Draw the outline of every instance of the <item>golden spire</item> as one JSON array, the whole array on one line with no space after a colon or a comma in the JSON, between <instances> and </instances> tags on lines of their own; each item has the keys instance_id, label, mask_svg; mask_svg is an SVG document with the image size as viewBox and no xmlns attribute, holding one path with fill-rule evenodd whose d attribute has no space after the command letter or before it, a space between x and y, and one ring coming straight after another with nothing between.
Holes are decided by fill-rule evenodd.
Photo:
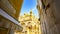
<instances>
[{"instance_id":1,"label":"golden spire","mask_svg":"<svg viewBox=\"0 0 60 34\"><path fill-rule=\"evenodd\" d=\"M30 15L32 15L32 10L30 10Z\"/></svg>"}]
</instances>

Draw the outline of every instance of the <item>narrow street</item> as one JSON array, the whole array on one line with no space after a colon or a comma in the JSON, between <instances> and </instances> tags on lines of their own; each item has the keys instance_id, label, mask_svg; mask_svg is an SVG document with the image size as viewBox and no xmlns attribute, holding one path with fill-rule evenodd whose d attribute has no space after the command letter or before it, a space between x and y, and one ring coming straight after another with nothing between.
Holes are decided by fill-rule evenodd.
<instances>
[{"instance_id":1,"label":"narrow street","mask_svg":"<svg viewBox=\"0 0 60 34\"><path fill-rule=\"evenodd\" d=\"M0 34L60 34L60 0L0 0Z\"/></svg>"}]
</instances>

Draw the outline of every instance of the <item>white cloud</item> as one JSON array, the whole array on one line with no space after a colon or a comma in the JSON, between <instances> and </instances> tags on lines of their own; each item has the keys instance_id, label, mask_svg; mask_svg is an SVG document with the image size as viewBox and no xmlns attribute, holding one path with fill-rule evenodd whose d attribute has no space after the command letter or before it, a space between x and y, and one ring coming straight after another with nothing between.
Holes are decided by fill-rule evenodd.
<instances>
[{"instance_id":1,"label":"white cloud","mask_svg":"<svg viewBox=\"0 0 60 34\"><path fill-rule=\"evenodd\" d=\"M35 15L35 17L39 18L39 14L37 9L36 6L31 10L33 11L33 15Z\"/></svg>"},{"instance_id":2,"label":"white cloud","mask_svg":"<svg viewBox=\"0 0 60 34\"><path fill-rule=\"evenodd\" d=\"M36 10L36 8L35 6L32 10L32 11Z\"/></svg>"}]
</instances>

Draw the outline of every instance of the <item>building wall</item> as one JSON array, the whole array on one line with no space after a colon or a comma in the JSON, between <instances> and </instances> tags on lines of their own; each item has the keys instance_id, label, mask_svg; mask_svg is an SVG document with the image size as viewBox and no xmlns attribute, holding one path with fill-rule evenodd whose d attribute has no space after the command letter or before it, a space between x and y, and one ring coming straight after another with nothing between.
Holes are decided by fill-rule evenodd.
<instances>
[{"instance_id":1,"label":"building wall","mask_svg":"<svg viewBox=\"0 0 60 34\"><path fill-rule=\"evenodd\" d=\"M16 11L15 16L17 19L19 17L20 11L22 7L23 0L9 0L9 1Z\"/></svg>"},{"instance_id":2,"label":"building wall","mask_svg":"<svg viewBox=\"0 0 60 34\"><path fill-rule=\"evenodd\" d=\"M15 32L13 30L16 30L15 29L17 25L10 21L1 16L0 17L0 29L1 33L0 31L1 34L9 34L11 29L12 29L12 31ZM14 28L12 28L12 27L13 27ZM2 32L3 32L4 33L2 33Z\"/></svg>"},{"instance_id":3,"label":"building wall","mask_svg":"<svg viewBox=\"0 0 60 34\"><path fill-rule=\"evenodd\" d=\"M16 19L18 19L20 12L22 6L23 0L1 0L0 3L1 4L0 7L1 8L4 10Z\"/></svg>"},{"instance_id":4,"label":"building wall","mask_svg":"<svg viewBox=\"0 0 60 34\"><path fill-rule=\"evenodd\" d=\"M60 4L59 4L60 2L59 2L60 0L38 0L38 1L41 1L42 5L40 3L38 4L38 9L40 13L41 29L42 29L42 34L60 34L60 29L59 28L60 28L59 24L60 25L59 21L60 22L60 15L59 14L60 13L60 8L59 7L60 7ZM42 6L40 7L40 5ZM39 7L40 7L40 8ZM42 7L42 8L41 8ZM41 11L42 10L42 11Z\"/></svg>"},{"instance_id":5,"label":"building wall","mask_svg":"<svg viewBox=\"0 0 60 34\"><path fill-rule=\"evenodd\" d=\"M23 31L20 33L24 34L22 33L27 34L41 34L40 26L40 22L39 22L38 18L35 17L31 11L30 10L30 14L25 13L24 15L19 17L19 19L20 23L23 28Z\"/></svg>"},{"instance_id":6,"label":"building wall","mask_svg":"<svg viewBox=\"0 0 60 34\"><path fill-rule=\"evenodd\" d=\"M15 17L15 15L16 11L13 7L9 2L8 0L1 0L0 3L1 4L0 7L2 9L9 14L14 17Z\"/></svg>"},{"instance_id":7,"label":"building wall","mask_svg":"<svg viewBox=\"0 0 60 34\"><path fill-rule=\"evenodd\" d=\"M17 20L15 21L19 22L18 19L18 18L20 11L23 1L24 0L0 0L0 9L2 10L10 16L13 18L11 19ZM18 32L22 31L22 27L14 23L1 15L0 16L0 33L2 34L14 34L14 32L17 32L18 30ZM4 29L5 29L5 30L4 31ZM15 30L16 30L17 31L15 31ZM4 33L2 33L2 32L3 32Z\"/></svg>"}]
</instances>

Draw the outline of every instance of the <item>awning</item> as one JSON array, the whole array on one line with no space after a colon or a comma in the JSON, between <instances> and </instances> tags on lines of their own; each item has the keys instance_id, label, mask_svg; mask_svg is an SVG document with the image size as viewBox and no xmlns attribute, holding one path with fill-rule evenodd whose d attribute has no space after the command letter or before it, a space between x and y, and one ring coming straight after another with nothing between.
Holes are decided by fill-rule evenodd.
<instances>
[{"instance_id":1,"label":"awning","mask_svg":"<svg viewBox=\"0 0 60 34\"><path fill-rule=\"evenodd\" d=\"M19 21L18 21L8 14L0 8L0 15L7 19L20 26Z\"/></svg>"}]
</instances>

